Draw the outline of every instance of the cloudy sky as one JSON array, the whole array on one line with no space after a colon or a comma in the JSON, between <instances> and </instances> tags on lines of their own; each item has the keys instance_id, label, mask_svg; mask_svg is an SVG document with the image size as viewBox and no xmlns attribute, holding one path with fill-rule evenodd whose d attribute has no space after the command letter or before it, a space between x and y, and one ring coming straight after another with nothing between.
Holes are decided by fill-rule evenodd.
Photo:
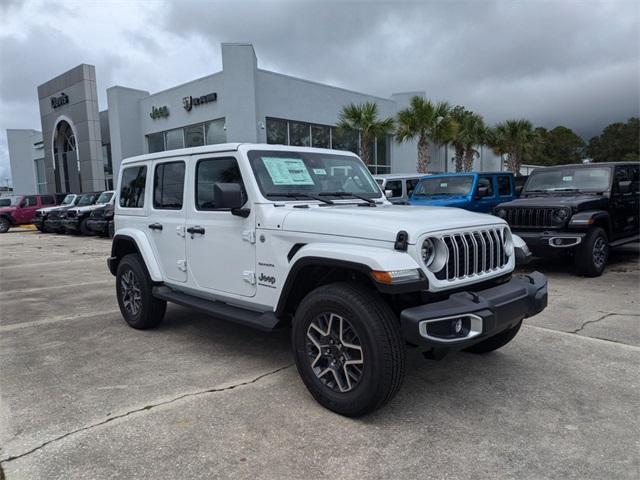
<instances>
[{"instance_id":1,"label":"cloudy sky","mask_svg":"<svg viewBox=\"0 0 640 480\"><path fill-rule=\"evenodd\" d=\"M220 42L253 42L260 67L385 97L394 92L424 90L429 97L464 105L480 113L491 123L509 118L529 118L534 124L552 127L561 124L572 128L587 140L609 123L640 114L640 2L534 1L435 1L431 2L377 1L194 1L0 0L0 185L9 174L6 128L40 128L36 86L82 62L96 65L100 108L106 109L106 89L116 84L155 92L220 70Z\"/></svg>"}]
</instances>

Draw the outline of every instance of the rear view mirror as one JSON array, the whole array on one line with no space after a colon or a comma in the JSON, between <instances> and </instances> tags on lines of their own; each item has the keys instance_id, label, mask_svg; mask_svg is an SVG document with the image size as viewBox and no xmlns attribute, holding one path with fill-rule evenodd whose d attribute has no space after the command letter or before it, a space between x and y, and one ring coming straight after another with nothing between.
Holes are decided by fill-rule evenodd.
<instances>
[{"instance_id":1,"label":"rear view mirror","mask_svg":"<svg viewBox=\"0 0 640 480\"><path fill-rule=\"evenodd\" d=\"M249 209L242 209L243 202L241 185L237 183L221 183L219 182L214 184L214 203L216 209L229 209L233 215L247 217L250 211Z\"/></svg>"}]
</instances>

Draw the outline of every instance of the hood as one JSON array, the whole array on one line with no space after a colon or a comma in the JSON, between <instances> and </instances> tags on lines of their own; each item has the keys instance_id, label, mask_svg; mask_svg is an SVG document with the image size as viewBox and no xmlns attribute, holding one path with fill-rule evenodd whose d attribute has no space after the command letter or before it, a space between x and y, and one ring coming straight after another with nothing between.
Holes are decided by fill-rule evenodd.
<instances>
[{"instance_id":1,"label":"hood","mask_svg":"<svg viewBox=\"0 0 640 480\"><path fill-rule=\"evenodd\" d=\"M76 207L74 208L77 212L81 213L90 212L98 208L101 208L106 206L110 204L92 204L94 205L89 205L80 207Z\"/></svg>"},{"instance_id":2,"label":"hood","mask_svg":"<svg viewBox=\"0 0 640 480\"><path fill-rule=\"evenodd\" d=\"M41 208L37 210L37 212L44 213L48 213L56 209L63 208L65 208L59 205L55 205L57 206L47 207Z\"/></svg>"},{"instance_id":3,"label":"hood","mask_svg":"<svg viewBox=\"0 0 640 480\"><path fill-rule=\"evenodd\" d=\"M432 207L389 205L385 204L375 207L361 207L354 205L300 208L287 207L287 211L282 222L282 230L319 234L326 234L375 240L394 242L399 231L404 230L409 234L409 243L416 243L418 237L425 233L470 227L505 224L507 223L495 216L446 207Z\"/></svg>"},{"instance_id":4,"label":"hood","mask_svg":"<svg viewBox=\"0 0 640 480\"><path fill-rule=\"evenodd\" d=\"M513 208L522 207L570 207L574 209L585 209L606 207L609 201L608 197L597 195L541 195L539 196L522 197L512 201L500 204L499 207L509 207Z\"/></svg>"},{"instance_id":5,"label":"hood","mask_svg":"<svg viewBox=\"0 0 640 480\"><path fill-rule=\"evenodd\" d=\"M463 207L468 205L469 201L467 197L456 196L454 197L429 197L425 197L414 198L410 199L410 204L414 205L437 206Z\"/></svg>"},{"instance_id":6,"label":"hood","mask_svg":"<svg viewBox=\"0 0 640 480\"><path fill-rule=\"evenodd\" d=\"M17 208L16 206L6 206L4 207L0 207L0 213L10 213L14 212Z\"/></svg>"}]
</instances>

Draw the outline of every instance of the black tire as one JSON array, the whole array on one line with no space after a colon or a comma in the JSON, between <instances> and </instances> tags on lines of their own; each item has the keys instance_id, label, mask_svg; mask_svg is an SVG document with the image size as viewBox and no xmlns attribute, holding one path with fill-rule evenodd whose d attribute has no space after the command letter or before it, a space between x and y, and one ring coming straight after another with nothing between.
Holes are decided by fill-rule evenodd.
<instances>
[{"instance_id":1,"label":"black tire","mask_svg":"<svg viewBox=\"0 0 640 480\"><path fill-rule=\"evenodd\" d=\"M9 230L11 225L10 221L6 218L4 217L0 217L0 234L5 233Z\"/></svg>"},{"instance_id":2,"label":"black tire","mask_svg":"<svg viewBox=\"0 0 640 480\"><path fill-rule=\"evenodd\" d=\"M506 330L483 341L464 350L476 354L485 354L496 350L508 344L518 333L522 325L522 319L518 324Z\"/></svg>"},{"instance_id":3,"label":"black tire","mask_svg":"<svg viewBox=\"0 0 640 480\"><path fill-rule=\"evenodd\" d=\"M122 258L118 265L116 276L116 294L122 316L131 327L138 329L146 329L156 327L163 319L166 309L166 302L152 296L152 282L141 258L138 254L128 254Z\"/></svg>"},{"instance_id":4,"label":"black tire","mask_svg":"<svg viewBox=\"0 0 640 480\"><path fill-rule=\"evenodd\" d=\"M607 235L604 229L600 227L592 227L587 234L581 243L576 249L574 259L577 272L582 275L589 277L596 277L602 275L606 267L608 261L610 248Z\"/></svg>"},{"instance_id":5,"label":"black tire","mask_svg":"<svg viewBox=\"0 0 640 480\"><path fill-rule=\"evenodd\" d=\"M87 226L87 220L86 218L82 220L81 221L79 225L79 230L81 234L87 236L91 236L94 234Z\"/></svg>"},{"instance_id":6,"label":"black tire","mask_svg":"<svg viewBox=\"0 0 640 480\"><path fill-rule=\"evenodd\" d=\"M113 238L114 236L114 224L113 222L109 222L107 229L107 235L109 238Z\"/></svg>"},{"instance_id":7,"label":"black tire","mask_svg":"<svg viewBox=\"0 0 640 480\"><path fill-rule=\"evenodd\" d=\"M297 369L310 393L323 406L339 414L352 417L364 415L381 407L394 397L402 382L405 371L405 345L401 335L398 319L381 299L364 287L348 283L336 283L317 288L303 299L296 312L292 330L292 342ZM323 320L326 331L330 335L318 335L319 330L312 330L311 325ZM319 375L320 371L327 371L333 357L338 363L333 369L339 373ZM308 333L325 339L314 344ZM362 367L346 364L361 361ZM335 334L336 328L333 322L340 328L339 335ZM360 345L359 354L353 347ZM328 352L330 346L333 350L332 357ZM324 346L319 351L317 344ZM335 376L340 374L342 382ZM349 389L342 389L341 384Z\"/></svg>"}]
</instances>

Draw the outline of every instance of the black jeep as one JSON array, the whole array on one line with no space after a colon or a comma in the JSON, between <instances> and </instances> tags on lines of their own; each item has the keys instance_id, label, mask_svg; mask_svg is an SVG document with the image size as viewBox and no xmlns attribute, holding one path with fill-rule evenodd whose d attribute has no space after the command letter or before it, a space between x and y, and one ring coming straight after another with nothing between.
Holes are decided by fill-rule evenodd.
<instances>
[{"instance_id":1,"label":"black jeep","mask_svg":"<svg viewBox=\"0 0 640 480\"><path fill-rule=\"evenodd\" d=\"M546 256L558 252L567 252L573 255L578 272L587 276L598 276L602 274L608 260L609 248L639 240L639 217L640 203L639 176L640 164L636 162L598 163L567 165L535 169L529 177L518 199L498 205L494 211L496 215L507 220L513 232L525 241L535 256Z\"/></svg>"}]
</instances>

